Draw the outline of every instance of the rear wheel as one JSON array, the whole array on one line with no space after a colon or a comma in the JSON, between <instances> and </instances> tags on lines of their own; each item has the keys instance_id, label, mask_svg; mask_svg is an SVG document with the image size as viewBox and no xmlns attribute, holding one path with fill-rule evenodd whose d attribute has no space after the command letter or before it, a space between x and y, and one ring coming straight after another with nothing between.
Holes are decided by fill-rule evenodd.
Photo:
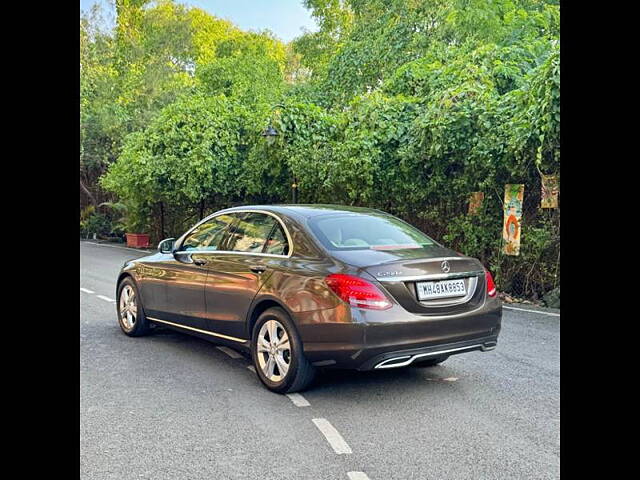
<instances>
[{"instance_id":1,"label":"rear wheel","mask_svg":"<svg viewBox=\"0 0 640 480\"><path fill-rule=\"evenodd\" d=\"M280 308L275 307L267 310L260 315L253 329L251 349L255 370L262 383L269 389L278 393L287 393L300 391L309 386L315 377L316 370L307 360L303 352L303 347L293 323L285 311Z\"/></svg>"},{"instance_id":2,"label":"rear wheel","mask_svg":"<svg viewBox=\"0 0 640 480\"><path fill-rule=\"evenodd\" d=\"M146 318L140 299L136 284L131 278L127 277L120 284L117 291L117 301L116 301L119 323L122 330L128 336L134 337L146 335L150 331L149 323Z\"/></svg>"},{"instance_id":3,"label":"rear wheel","mask_svg":"<svg viewBox=\"0 0 640 480\"><path fill-rule=\"evenodd\" d=\"M431 358L419 361L413 362L411 365L418 368L429 367L435 366L443 362L449 358L449 356L441 356L439 357Z\"/></svg>"}]
</instances>

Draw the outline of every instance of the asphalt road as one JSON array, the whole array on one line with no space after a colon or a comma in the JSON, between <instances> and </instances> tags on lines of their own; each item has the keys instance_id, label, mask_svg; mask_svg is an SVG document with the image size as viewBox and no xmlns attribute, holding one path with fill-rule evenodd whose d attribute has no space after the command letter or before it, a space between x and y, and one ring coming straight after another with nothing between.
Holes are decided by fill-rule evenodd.
<instances>
[{"instance_id":1,"label":"asphalt road","mask_svg":"<svg viewBox=\"0 0 640 480\"><path fill-rule=\"evenodd\" d=\"M376 372L334 372L322 375L312 389L292 398L267 391L249 368L249 359L232 357L211 343L174 331L160 330L148 337L129 338L119 331L115 309L115 278L124 260L146 255L126 248L80 242L80 371L81 479L314 479L369 480L396 479L559 479L559 389L559 316L509 309L504 309L502 330L497 350L456 355L440 366L429 368L407 368ZM336 453L334 448L345 448L352 453ZM328 437L320 430L329 424Z\"/></svg>"}]
</instances>

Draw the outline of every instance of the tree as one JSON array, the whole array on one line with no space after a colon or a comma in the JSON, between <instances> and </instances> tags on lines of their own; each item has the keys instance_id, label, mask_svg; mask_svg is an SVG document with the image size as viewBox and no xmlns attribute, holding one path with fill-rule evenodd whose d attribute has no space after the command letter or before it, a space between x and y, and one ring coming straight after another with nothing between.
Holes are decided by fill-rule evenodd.
<instances>
[{"instance_id":1,"label":"tree","mask_svg":"<svg viewBox=\"0 0 640 480\"><path fill-rule=\"evenodd\" d=\"M145 130L128 135L122 154L101 180L102 186L119 197L131 200L133 209L143 212L161 204L191 206L207 202L217 205L242 198L243 190L238 188L237 180L242 172L254 121L251 114L239 103L223 96L207 97L197 94L185 96L163 109Z\"/></svg>"},{"instance_id":2,"label":"tree","mask_svg":"<svg viewBox=\"0 0 640 480\"><path fill-rule=\"evenodd\" d=\"M81 18L81 166L86 197L103 195L94 180L110 165L100 184L140 219L147 219L157 234L176 233L206 210L242 202L288 202L293 181L298 185L300 201L365 205L393 212L463 252L478 256L495 271L500 286L529 295L540 294L557 284L559 212L539 211L540 174L559 174L560 148L559 8L556 0L304 0L320 27L318 32L306 32L286 46L269 32L245 32L198 9L165 0L155 2L118 0L116 30L110 33L91 15ZM499 254L501 203L505 183L525 183L526 214L521 257L506 259ZM466 201L473 191L485 192L485 204L476 216L466 216ZM270 144L259 133L269 125L278 132ZM531 264L545 267L530 275ZM519 284L518 278L533 278Z\"/></svg>"}]
</instances>

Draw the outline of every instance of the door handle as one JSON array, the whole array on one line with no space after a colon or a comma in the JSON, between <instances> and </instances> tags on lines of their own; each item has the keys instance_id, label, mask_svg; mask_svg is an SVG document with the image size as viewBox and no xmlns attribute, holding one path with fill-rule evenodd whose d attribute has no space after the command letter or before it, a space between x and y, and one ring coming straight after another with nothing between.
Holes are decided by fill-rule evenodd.
<instances>
[{"instance_id":1,"label":"door handle","mask_svg":"<svg viewBox=\"0 0 640 480\"><path fill-rule=\"evenodd\" d=\"M262 265L255 265L249 267L251 271L258 274L261 274L268 268Z\"/></svg>"},{"instance_id":2,"label":"door handle","mask_svg":"<svg viewBox=\"0 0 640 480\"><path fill-rule=\"evenodd\" d=\"M193 263L196 265L201 266L205 265L207 262L206 260L200 259L193 259Z\"/></svg>"}]
</instances>

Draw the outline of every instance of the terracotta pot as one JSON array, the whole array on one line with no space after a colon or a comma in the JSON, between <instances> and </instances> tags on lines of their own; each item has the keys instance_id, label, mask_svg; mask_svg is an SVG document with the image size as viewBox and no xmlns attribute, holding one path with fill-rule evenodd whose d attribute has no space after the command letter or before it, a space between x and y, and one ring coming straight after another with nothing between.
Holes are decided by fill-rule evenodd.
<instances>
[{"instance_id":1,"label":"terracotta pot","mask_svg":"<svg viewBox=\"0 0 640 480\"><path fill-rule=\"evenodd\" d=\"M148 248L150 245L150 238L149 234L130 233L126 233L127 246L135 248Z\"/></svg>"}]
</instances>

